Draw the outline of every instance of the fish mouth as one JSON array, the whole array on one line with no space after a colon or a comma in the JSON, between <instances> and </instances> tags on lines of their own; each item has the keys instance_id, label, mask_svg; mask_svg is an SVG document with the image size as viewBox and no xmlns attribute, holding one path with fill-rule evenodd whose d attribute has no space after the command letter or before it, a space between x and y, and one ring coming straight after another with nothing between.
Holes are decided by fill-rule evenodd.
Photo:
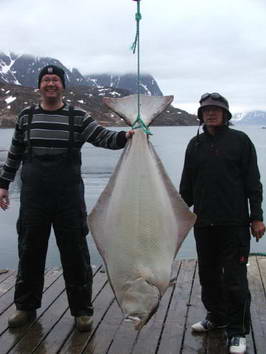
<instances>
[{"instance_id":1,"label":"fish mouth","mask_svg":"<svg viewBox=\"0 0 266 354\"><path fill-rule=\"evenodd\" d=\"M138 330L142 329L144 325L148 324L147 323L151 318L157 311L159 306L159 301L154 308L148 313L148 312L139 313L125 314L124 321L128 322L132 322L135 329Z\"/></svg>"},{"instance_id":2,"label":"fish mouth","mask_svg":"<svg viewBox=\"0 0 266 354\"><path fill-rule=\"evenodd\" d=\"M132 322L135 329L138 330L139 330L144 326L147 321L147 320L144 319L139 316L135 315L126 315L124 319L125 322Z\"/></svg>"}]
</instances>

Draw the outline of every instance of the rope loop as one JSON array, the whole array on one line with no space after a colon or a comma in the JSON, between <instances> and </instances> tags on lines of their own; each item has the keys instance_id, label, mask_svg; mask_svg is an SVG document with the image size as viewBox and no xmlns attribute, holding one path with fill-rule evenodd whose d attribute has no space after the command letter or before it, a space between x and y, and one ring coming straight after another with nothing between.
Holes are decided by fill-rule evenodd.
<instances>
[{"instance_id":1,"label":"rope loop","mask_svg":"<svg viewBox=\"0 0 266 354\"><path fill-rule=\"evenodd\" d=\"M152 135L152 134L149 128L143 121L139 115L138 116L132 125L132 129L141 129L148 135Z\"/></svg>"}]
</instances>

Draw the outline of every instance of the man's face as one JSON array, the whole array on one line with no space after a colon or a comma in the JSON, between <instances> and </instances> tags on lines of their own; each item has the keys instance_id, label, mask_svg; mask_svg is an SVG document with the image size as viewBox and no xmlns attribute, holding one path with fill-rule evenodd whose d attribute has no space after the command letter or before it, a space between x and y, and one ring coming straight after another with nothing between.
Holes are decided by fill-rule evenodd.
<instances>
[{"instance_id":1,"label":"man's face","mask_svg":"<svg viewBox=\"0 0 266 354\"><path fill-rule=\"evenodd\" d=\"M203 122L204 122L206 126L213 127L215 127L220 126L224 124L224 112L222 108L215 106L207 106L202 109L202 114Z\"/></svg>"},{"instance_id":2,"label":"man's face","mask_svg":"<svg viewBox=\"0 0 266 354\"><path fill-rule=\"evenodd\" d=\"M64 89L63 84L59 76L58 76L54 74L47 74L42 77L39 90L41 95L44 100L50 100L48 101L55 100L61 100L63 93Z\"/></svg>"}]
</instances>

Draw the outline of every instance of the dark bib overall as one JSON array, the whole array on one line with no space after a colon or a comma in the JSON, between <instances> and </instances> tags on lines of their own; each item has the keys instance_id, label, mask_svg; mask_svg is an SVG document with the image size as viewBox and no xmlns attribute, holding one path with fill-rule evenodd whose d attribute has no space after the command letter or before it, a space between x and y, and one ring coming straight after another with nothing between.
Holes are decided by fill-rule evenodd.
<instances>
[{"instance_id":1,"label":"dark bib overall","mask_svg":"<svg viewBox=\"0 0 266 354\"><path fill-rule=\"evenodd\" d=\"M84 200L84 188L80 168L81 164L80 152L74 153L72 148L73 142L73 117L70 109L69 122L70 136L68 153L57 155L36 156L31 150L30 137L31 119L29 119L28 130L28 153L23 162L21 177L22 183L20 215L17 223L18 235L19 264L15 292L15 303L18 310L32 310L40 307L44 282L44 273L46 256L51 228L53 226L57 244L59 249L70 309L72 316L92 315L93 311L91 303L92 287L92 272L90 264L90 258L86 238L88 231L86 219L86 208Z\"/></svg>"}]
</instances>

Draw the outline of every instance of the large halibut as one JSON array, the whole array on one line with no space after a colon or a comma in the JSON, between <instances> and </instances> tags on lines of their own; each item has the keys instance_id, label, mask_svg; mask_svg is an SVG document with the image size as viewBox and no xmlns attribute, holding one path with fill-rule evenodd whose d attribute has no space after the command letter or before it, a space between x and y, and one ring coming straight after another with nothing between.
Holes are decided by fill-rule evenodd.
<instances>
[{"instance_id":1,"label":"large halibut","mask_svg":"<svg viewBox=\"0 0 266 354\"><path fill-rule=\"evenodd\" d=\"M169 285L171 273L171 266L179 248L195 221L196 217L189 209L178 193L167 174L157 154L142 129L137 129L133 137L129 140L109 181L88 218L90 230L105 264L109 280L117 301L126 317L134 321L136 329L140 329L157 309L161 297ZM141 117L147 127L154 118L166 108L172 102L172 96L148 96L140 95ZM119 114L130 126L136 120L138 95L132 95L121 98L105 98L105 102L111 109Z\"/></svg>"}]
</instances>

